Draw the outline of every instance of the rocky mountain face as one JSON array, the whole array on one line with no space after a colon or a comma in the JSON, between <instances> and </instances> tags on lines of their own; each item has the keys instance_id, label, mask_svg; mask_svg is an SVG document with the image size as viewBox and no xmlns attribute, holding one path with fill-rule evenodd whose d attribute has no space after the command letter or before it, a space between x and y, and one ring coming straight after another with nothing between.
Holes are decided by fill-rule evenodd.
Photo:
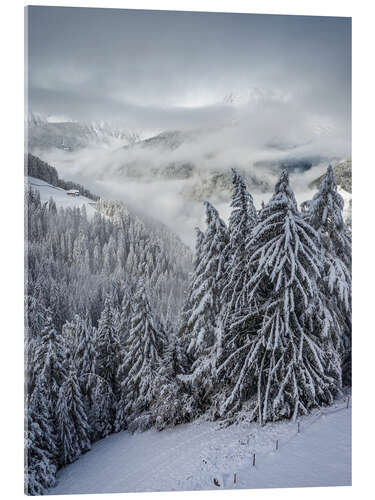
<instances>
[{"instance_id":1,"label":"rocky mountain face","mask_svg":"<svg viewBox=\"0 0 375 500\"><path fill-rule=\"evenodd\" d=\"M27 118L27 143L28 151L32 153L45 150L50 150L54 148L69 152L73 152L94 146L109 146L115 144L131 143L134 139L131 133L123 131L112 124L107 122L93 122L89 123L70 121L49 121L48 118L30 112Z\"/></svg>"}]
</instances>

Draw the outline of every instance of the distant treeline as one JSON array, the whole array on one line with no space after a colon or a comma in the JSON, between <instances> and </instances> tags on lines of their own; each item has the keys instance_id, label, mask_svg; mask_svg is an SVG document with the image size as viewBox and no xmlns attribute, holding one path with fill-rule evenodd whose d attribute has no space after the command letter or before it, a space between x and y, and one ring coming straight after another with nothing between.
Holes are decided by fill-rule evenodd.
<instances>
[{"instance_id":1,"label":"distant treeline","mask_svg":"<svg viewBox=\"0 0 375 500\"><path fill-rule=\"evenodd\" d=\"M100 197L92 193L81 185L70 181L65 181L59 178L57 171L54 167L43 161L39 158L29 153L25 157L25 175L26 175L40 179L54 186L59 187L65 190L78 189L82 195L95 201L99 200Z\"/></svg>"}]
</instances>

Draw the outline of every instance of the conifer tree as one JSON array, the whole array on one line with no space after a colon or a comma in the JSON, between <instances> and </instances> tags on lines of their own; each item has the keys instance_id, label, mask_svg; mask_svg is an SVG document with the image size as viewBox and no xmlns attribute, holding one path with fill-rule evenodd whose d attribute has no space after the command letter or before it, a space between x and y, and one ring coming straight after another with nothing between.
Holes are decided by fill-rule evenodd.
<instances>
[{"instance_id":1,"label":"conifer tree","mask_svg":"<svg viewBox=\"0 0 375 500\"><path fill-rule=\"evenodd\" d=\"M282 418L295 418L313 407L331 403L341 384L341 373L337 354L331 347L329 340L332 323L324 302L320 300L317 282L320 277L320 257L317 233L299 214L293 192L290 187L287 171L283 171L276 186L274 196L261 212L259 221L253 232L252 246L253 250L250 258L253 274L250 280L251 291L249 297L252 307L244 318L242 324L247 340L239 349L229 352L227 358L219 368L219 373L235 358L233 369L235 381L223 406L224 411L232 407L237 408L253 394L253 416L261 423Z\"/></svg>"},{"instance_id":2,"label":"conifer tree","mask_svg":"<svg viewBox=\"0 0 375 500\"><path fill-rule=\"evenodd\" d=\"M241 176L233 169L233 193L231 205L232 209L229 221L228 231L229 233L229 263L226 283L223 292L223 297L228 304L230 309L235 309L239 307L241 303L246 302L246 298L242 294L247 279L248 261L248 248L252 230L256 224L257 220L257 215L251 195L247 191L246 186Z\"/></svg>"},{"instance_id":3,"label":"conifer tree","mask_svg":"<svg viewBox=\"0 0 375 500\"><path fill-rule=\"evenodd\" d=\"M119 314L116 320L116 324L115 325L117 336L120 342L121 346L124 346L130 328L130 324L132 313L132 303L130 295L126 289L123 295Z\"/></svg>"},{"instance_id":4,"label":"conifer tree","mask_svg":"<svg viewBox=\"0 0 375 500\"><path fill-rule=\"evenodd\" d=\"M97 374L106 380L110 385L115 395L118 389L117 380L117 372L120 360L120 342L115 327L115 323L114 312L111 304L111 300L108 295L105 300L104 307L99 320L98 329L96 339L97 365Z\"/></svg>"},{"instance_id":5,"label":"conifer tree","mask_svg":"<svg viewBox=\"0 0 375 500\"><path fill-rule=\"evenodd\" d=\"M180 325L178 335L182 348L186 354L189 365L192 364L191 358L189 362L188 349L191 342L192 330L190 325L189 327L189 320L194 307L193 290L194 292L193 284L197 278L197 270L200 265L202 257L204 234L198 227L195 228L196 234L196 241L193 265L193 271L190 277L189 286L186 293L186 296L181 314ZM186 365L186 370L189 368Z\"/></svg>"},{"instance_id":6,"label":"conifer tree","mask_svg":"<svg viewBox=\"0 0 375 500\"><path fill-rule=\"evenodd\" d=\"M228 349L227 344L233 342L234 338L237 338L236 344L239 348L238 338L242 336L236 331L234 326L237 317L240 317L248 306L248 295L249 291L247 287L250 278L249 259L251 234L253 229L257 222L257 213L251 196L248 192L245 184L241 176L233 169L233 193L231 205L232 209L229 221L228 266L221 298L223 305L221 316L221 334L219 349L219 357L222 351Z\"/></svg>"},{"instance_id":7,"label":"conifer tree","mask_svg":"<svg viewBox=\"0 0 375 500\"><path fill-rule=\"evenodd\" d=\"M45 323L46 310L44 306L43 300L38 300L34 297L28 294L25 298L25 381L28 395L32 393L34 389L36 379L35 366L35 355L37 347L40 341L41 332Z\"/></svg>"},{"instance_id":8,"label":"conifer tree","mask_svg":"<svg viewBox=\"0 0 375 500\"><path fill-rule=\"evenodd\" d=\"M165 335L160 322L151 309L149 298L142 279L134 298L133 311L130 329L125 345L123 361L119 368L118 376L121 386L120 397L118 405L115 430L119 431L128 427L130 422L138 417L142 412L149 411L150 405L153 398L154 382L166 342Z\"/></svg>"},{"instance_id":9,"label":"conifer tree","mask_svg":"<svg viewBox=\"0 0 375 500\"><path fill-rule=\"evenodd\" d=\"M180 423L192 420L197 414L197 410L195 401L191 394L177 376L183 372L181 366L183 363L184 353L181 348L179 340L176 336L172 334L167 345L155 379L153 394L154 394L151 407L152 413L152 420L159 431L166 427L176 425Z\"/></svg>"},{"instance_id":10,"label":"conifer tree","mask_svg":"<svg viewBox=\"0 0 375 500\"><path fill-rule=\"evenodd\" d=\"M50 310L47 309L44 328L41 333L41 339L35 351L35 377L43 376L45 381L46 386L50 392L50 399L53 408L56 405L60 388L66 376L66 358L62 335L57 332L53 324Z\"/></svg>"},{"instance_id":11,"label":"conifer tree","mask_svg":"<svg viewBox=\"0 0 375 500\"><path fill-rule=\"evenodd\" d=\"M75 316L74 325L76 333L75 336L75 343L72 355L72 362L76 370L78 379L84 394L86 394L85 385L82 381L84 380L87 375L96 373L96 351L95 347L96 343L96 332L92 327L90 318L87 311L84 321L77 315Z\"/></svg>"},{"instance_id":12,"label":"conifer tree","mask_svg":"<svg viewBox=\"0 0 375 500\"><path fill-rule=\"evenodd\" d=\"M181 377L190 386L196 397L198 403L204 411L209 403L209 398L214 388L217 341L217 322L221 308L220 298L222 291L226 266L226 249L228 242L227 228L214 207L206 201L206 216L207 228L201 244L201 257L195 271L190 290L190 309L186 314L186 328L190 342L187 349L187 353L193 361L191 367L191 373Z\"/></svg>"},{"instance_id":13,"label":"conifer tree","mask_svg":"<svg viewBox=\"0 0 375 500\"><path fill-rule=\"evenodd\" d=\"M104 437L111 433L113 429L114 409L116 400L109 383L99 375L91 373L82 377L86 385L87 394L85 398L85 406L89 427L89 437L92 442Z\"/></svg>"},{"instance_id":14,"label":"conifer tree","mask_svg":"<svg viewBox=\"0 0 375 500\"><path fill-rule=\"evenodd\" d=\"M322 291L329 300L332 313L336 318L337 325L333 341L336 347L340 348L340 343L343 351L343 362L346 382L349 382L351 377L351 292L352 285L351 272L351 240L349 231L344 222L342 214L344 203L342 196L338 193L332 166L329 166L325 175L322 180L319 190L315 195L310 203L306 218L319 234L322 256L324 264L324 270L322 274Z\"/></svg>"},{"instance_id":15,"label":"conifer tree","mask_svg":"<svg viewBox=\"0 0 375 500\"><path fill-rule=\"evenodd\" d=\"M62 465L73 462L84 452L91 448L89 436L90 431L83 398L75 371L71 369L60 390L56 410L58 425L58 431L61 449L60 460Z\"/></svg>"},{"instance_id":16,"label":"conifer tree","mask_svg":"<svg viewBox=\"0 0 375 500\"><path fill-rule=\"evenodd\" d=\"M54 486L56 481L57 461L58 456L57 441L54 419L50 397L43 376L37 379L35 387L26 405L26 415L25 444L26 452L25 456L26 460L25 467L25 485L26 493L30 495L39 495L43 494L45 490Z\"/></svg>"}]
</instances>

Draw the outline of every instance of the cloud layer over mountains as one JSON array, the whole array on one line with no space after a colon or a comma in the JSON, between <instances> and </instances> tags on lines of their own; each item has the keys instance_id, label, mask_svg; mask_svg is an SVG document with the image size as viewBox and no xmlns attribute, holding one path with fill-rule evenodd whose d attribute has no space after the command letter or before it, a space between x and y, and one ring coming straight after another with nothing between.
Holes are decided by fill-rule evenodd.
<instances>
[{"instance_id":1,"label":"cloud layer over mountains","mask_svg":"<svg viewBox=\"0 0 375 500\"><path fill-rule=\"evenodd\" d=\"M181 190L198 181L195 177L183 180L176 178L166 179L155 177L155 170L178 164L192 164L201 172L228 170L234 167L262 177L265 182L273 183L275 174L267 167L273 163L308 158L316 167L316 172L297 175L292 179L298 191L303 192L308 182L319 175L329 160L351 158L351 19L344 18L256 15L43 7L28 7L28 57L29 109L55 120L73 120L83 122L108 120L121 130L140 132L144 139L164 131L177 131L184 136L177 147L156 146L124 148L122 141L113 141L113 148L92 147L72 152L55 149L41 152L41 157L57 167L62 177L80 182L102 195L131 202L176 228L185 240L190 242L194 225L202 219L202 206L180 197ZM139 170L141 179L128 174L128 167ZM227 208L222 204L223 216Z\"/></svg>"},{"instance_id":2,"label":"cloud layer over mountains","mask_svg":"<svg viewBox=\"0 0 375 500\"><path fill-rule=\"evenodd\" d=\"M307 116L320 122L320 126L340 126L349 129L351 98L351 21L347 18L337 18L151 11L44 7L31 6L28 11L29 69L29 103L31 109L49 114L66 116L78 120L119 120L131 127L149 131L213 126L235 119L233 108L222 105L230 95L240 95L242 102L251 104L262 102L275 116L275 127L282 130L294 124L293 117Z\"/></svg>"}]
</instances>

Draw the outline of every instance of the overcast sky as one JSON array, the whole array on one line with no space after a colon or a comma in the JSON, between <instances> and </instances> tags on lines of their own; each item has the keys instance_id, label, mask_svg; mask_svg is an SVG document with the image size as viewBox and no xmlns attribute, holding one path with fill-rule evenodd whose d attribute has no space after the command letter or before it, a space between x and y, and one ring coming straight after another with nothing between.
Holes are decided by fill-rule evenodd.
<instances>
[{"instance_id":1,"label":"overcast sky","mask_svg":"<svg viewBox=\"0 0 375 500\"><path fill-rule=\"evenodd\" d=\"M241 95L241 102L256 101L298 108L301 112L314 113L329 125L339 122L350 128L351 88L351 19L342 18L174 12L50 7L28 7L29 70L29 108L37 112L81 120L120 120L135 128L156 129L205 126L232 119L233 107L223 105L223 98L231 92Z\"/></svg>"}]
</instances>

